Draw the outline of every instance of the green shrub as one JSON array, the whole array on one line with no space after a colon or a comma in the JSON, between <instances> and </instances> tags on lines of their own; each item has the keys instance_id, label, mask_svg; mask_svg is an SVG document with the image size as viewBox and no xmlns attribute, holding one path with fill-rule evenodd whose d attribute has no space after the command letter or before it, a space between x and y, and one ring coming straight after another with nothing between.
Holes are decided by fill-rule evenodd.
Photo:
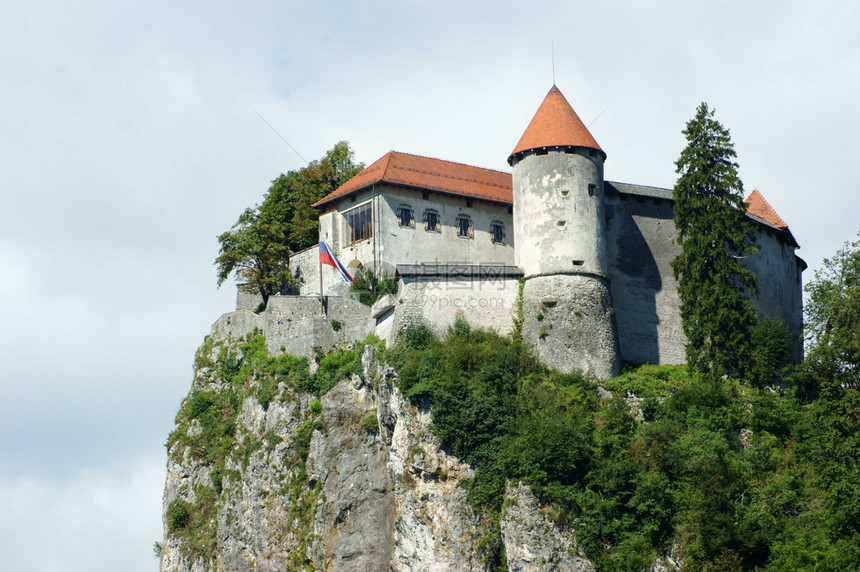
<instances>
[{"instance_id":1,"label":"green shrub","mask_svg":"<svg viewBox=\"0 0 860 572\"><path fill-rule=\"evenodd\" d=\"M309 393L320 396L326 393L339 382L349 378L354 374L361 374L361 349L350 350L339 348L320 359L318 368L315 374L301 380L298 385L299 388Z\"/></svg>"},{"instance_id":2,"label":"green shrub","mask_svg":"<svg viewBox=\"0 0 860 572\"><path fill-rule=\"evenodd\" d=\"M429 327L423 324L413 324L406 327L400 334L398 338L399 343L406 348L414 350L421 350L429 348L437 339L435 335Z\"/></svg>"},{"instance_id":3,"label":"green shrub","mask_svg":"<svg viewBox=\"0 0 860 572\"><path fill-rule=\"evenodd\" d=\"M184 528L188 525L190 518L190 505L180 499L176 499L170 503L166 512L166 519L169 531L174 532Z\"/></svg>"},{"instance_id":4,"label":"green shrub","mask_svg":"<svg viewBox=\"0 0 860 572\"><path fill-rule=\"evenodd\" d=\"M377 411L375 408L369 412L362 418L360 423L362 431L369 433L376 434L379 430L377 416Z\"/></svg>"},{"instance_id":5,"label":"green shrub","mask_svg":"<svg viewBox=\"0 0 860 572\"><path fill-rule=\"evenodd\" d=\"M315 430L321 430L325 427L320 419L316 418L307 421L299 427L293 437L293 442L299 461L302 465L306 462L309 451L311 438Z\"/></svg>"},{"instance_id":6,"label":"green shrub","mask_svg":"<svg viewBox=\"0 0 860 572\"><path fill-rule=\"evenodd\" d=\"M620 376L607 380L601 380L600 385L617 396L623 397L627 390L632 390L636 397L643 398L669 396L673 390L690 381L690 375L685 365L659 365L645 364L643 365L632 365L625 367Z\"/></svg>"},{"instance_id":7,"label":"green shrub","mask_svg":"<svg viewBox=\"0 0 860 572\"><path fill-rule=\"evenodd\" d=\"M655 420L659 406L658 400L654 397L647 397L641 404L641 409L644 420L648 422L651 422Z\"/></svg>"},{"instance_id":8,"label":"green shrub","mask_svg":"<svg viewBox=\"0 0 860 572\"><path fill-rule=\"evenodd\" d=\"M464 339L468 338L471 331L471 327L463 316L457 316L451 326L449 326L447 330L448 336Z\"/></svg>"},{"instance_id":9,"label":"green shrub","mask_svg":"<svg viewBox=\"0 0 860 572\"><path fill-rule=\"evenodd\" d=\"M360 302L371 307L378 299L387 294L396 294L398 290L398 283L396 277L384 274L377 277L372 270L367 270L355 276L355 281L350 287L350 291L358 293Z\"/></svg>"},{"instance_id":10,"label":"green shrub","mask_svg":"<svg viewBox=\"0 0 860 572\"><path fill-rule=\"evenodd\" d=\"M214 488L216 492L220 494L223 489L222 471L219 469L213 469L210 473L210 479Z\"/></svg>"}]
</instances>

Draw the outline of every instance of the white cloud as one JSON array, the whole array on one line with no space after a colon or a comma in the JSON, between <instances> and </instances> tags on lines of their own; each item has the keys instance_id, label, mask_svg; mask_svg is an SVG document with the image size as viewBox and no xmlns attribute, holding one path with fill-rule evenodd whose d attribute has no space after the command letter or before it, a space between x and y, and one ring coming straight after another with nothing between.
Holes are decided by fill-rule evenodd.
<instances>
[{"instance_id":1,"label":"white cloud","mask_svg":"<svg viewBox=\"0 0 860 572\"><path fill-rule=\"evenodd\" d=\"M0 324L0 432L21 437L0 443L0 463L20 498L70 504L75 493L95 507L104 499L83 487L82 466L92 471L160 451L179 401L188 390L194 349L220 313L231 309L233 291L214 289L215 237L233 223L243 208L258 202L276 174L302 164L254 113L255 108L309 160L318 157L337 140L349 139L361 160L372 162L391 148L500 169L551 84L550 42L555 42L556 82L588 123L608 154L607 179L671 187L675 160L685 142L680 132L700 101L707 100L733 134L745 183L761 190L792 228L813 268L857 232L855 144L860 118L854 99L860 88L860 15L850 2L616 2L597 5L548 0L532 11L512 2L185 2L5 2L0 27ZM133 475L104 469L128 520L151 518L159 510L162 466L157 477L141 484L156 504L144 508L120 482ZM13 531L17 553L76 554L73 534L49 550L37 526ZM127 557L116 550L107 569L130 569L142 562L131 548ZM113 544L114 528L94 526L104 547ZM133 544L148 553L152 533L142 531ZM58 569L93 569L72 564Z\"/></svg>"},{"instance_id":2,"label":"white cloud","mask_svg":"<svg viewBox=\"0 0 860 572\"><path fill-rule=\"evenodd\" d=\"M9 477L0 475L0 506L4 507L3 517L0 521L0 551L3 555L3 569L39 572L78 570L82 571L105 570L150 571L159 569L151 545L162 538L160 493L164 478L164 461L160 458L143 457L124 467L83 471L57 478Z\"/></svg>"}]
</instances>

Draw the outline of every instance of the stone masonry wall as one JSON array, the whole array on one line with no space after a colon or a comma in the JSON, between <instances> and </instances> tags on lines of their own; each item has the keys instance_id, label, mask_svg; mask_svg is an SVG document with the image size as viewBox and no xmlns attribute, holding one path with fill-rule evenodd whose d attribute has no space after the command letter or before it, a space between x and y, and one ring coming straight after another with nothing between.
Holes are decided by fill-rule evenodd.
<instances>
[{"instance_id":1,"label":"stone masonry wall","mask_svg":"<svg viewBox=\"0 0 860 572\"><path fill-rule=\"evenodd\" d=\"M517 278L490 278L468 277L453 279L420 277L416 278L404 278L395 315L396 322L395 331L410 324L421 323L426 324L438 335L444 335L448 327L453 324L457 317L463 317L471 326L491 329L503 335L510 333L516 316L519 285Z\"/></svg>"},{"instance_id":2,"label":"stone masonry wall","mask_svg":"<svg viewBox=\"0 0 860 572\"><path fill-rule=\"evenodd\" d=\"M620 367L614 318L607 280L591 275L551 275L534 277L526 280L523 292L523 321L522 330L523 340L534 347L540 360L548 366L567 372L577 369L588 375L603 379L618 375Z\"/></svg>"},{"instance_id":3,"label":"stone masonry wall","mask_svg":"<svg viewBox=\"0 0 860 572\"><path fill-rule=\"evenodd\" d=\"M258 315L247 308L255 305L253 296L240 294L238 298L237 310L221 316L213 326L213 333L222 338L228 337L239 338L251 332L256 328L265 334L269 351L275 353L287 353L300 356L312 356L316 347L328 352L336 346L363 339L374 330L376 322L371 316L370 308L352 299L332 296L326 296L327 312L325 317L321 316L319 296L270 296L267 309Z\"/></svg>"}]
</instances>

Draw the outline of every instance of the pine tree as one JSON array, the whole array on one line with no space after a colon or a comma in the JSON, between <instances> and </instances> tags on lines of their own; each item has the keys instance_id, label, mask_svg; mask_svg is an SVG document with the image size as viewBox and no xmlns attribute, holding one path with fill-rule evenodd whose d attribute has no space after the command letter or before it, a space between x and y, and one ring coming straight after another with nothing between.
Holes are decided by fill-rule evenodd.
<instances>
[{"instance_id":1,"label":"pine tree","mask_svg":"<svg viewBox=\"0 0 860 572\"><path fill-rule=\"evenodd\" d=\"M703 102L683 131L688 143L676 163L676 171L679 177L674 188L674 221L682 251L672 263L681 302L680 310L684 332L688 340L686 351L689 368L717 376L725 374L743 375L749 366L751 353L750 332L757 320L749 296L756 293L755 275L741 264L740 259L756 251L753 245L754 227L745 214L742 183L737 172L738 165L733 160L736 156L728 130L714 119L714 112Z\"/></svg>"}]
</instances>

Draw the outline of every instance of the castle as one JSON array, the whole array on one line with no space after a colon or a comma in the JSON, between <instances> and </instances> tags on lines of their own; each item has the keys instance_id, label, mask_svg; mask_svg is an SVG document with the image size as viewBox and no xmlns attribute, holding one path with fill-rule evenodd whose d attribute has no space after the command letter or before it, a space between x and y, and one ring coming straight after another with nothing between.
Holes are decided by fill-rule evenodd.
<instances>
[{"instance_id":1,"label":"castle","mask_svg":"<svg viewBox=\"0 0 860 572\"><path fill-rule=\"evenodd\" d=\"M258 317L247 312L256 302L249 294L239 294L238 311L215 325L234 330L253 324L267 332L271 348L300 353L374 333L391 341L405 325L422 322L441 334L460 315L473 325L508 333L522 315L521 334L545 363L564 371L578 369L601 379L618 374L621 362L683 364L685 339L681 325L677 287L670 264L681 249L675 242L672 190L603 180L606 154L556 86L552 87L508 158L512 173L391 151L320 201L320 235L348 268L397 276L399 293L384 297L370 309L347 297L347 286L330 266L319 272L317 247L295 254L290 262L301 282L300 295L271 297L268 310ZM760 295L752 301L760 316L783 318L793 335L795 360L801 356L802 299L801 274L807 265L795 254L798 245L786 224L756 190L747 197L748 215L756 224L758 252L743 261L758 277ZM320 276L328 305L326 318L319 317Z\"/></svg>"}]
</instances>

